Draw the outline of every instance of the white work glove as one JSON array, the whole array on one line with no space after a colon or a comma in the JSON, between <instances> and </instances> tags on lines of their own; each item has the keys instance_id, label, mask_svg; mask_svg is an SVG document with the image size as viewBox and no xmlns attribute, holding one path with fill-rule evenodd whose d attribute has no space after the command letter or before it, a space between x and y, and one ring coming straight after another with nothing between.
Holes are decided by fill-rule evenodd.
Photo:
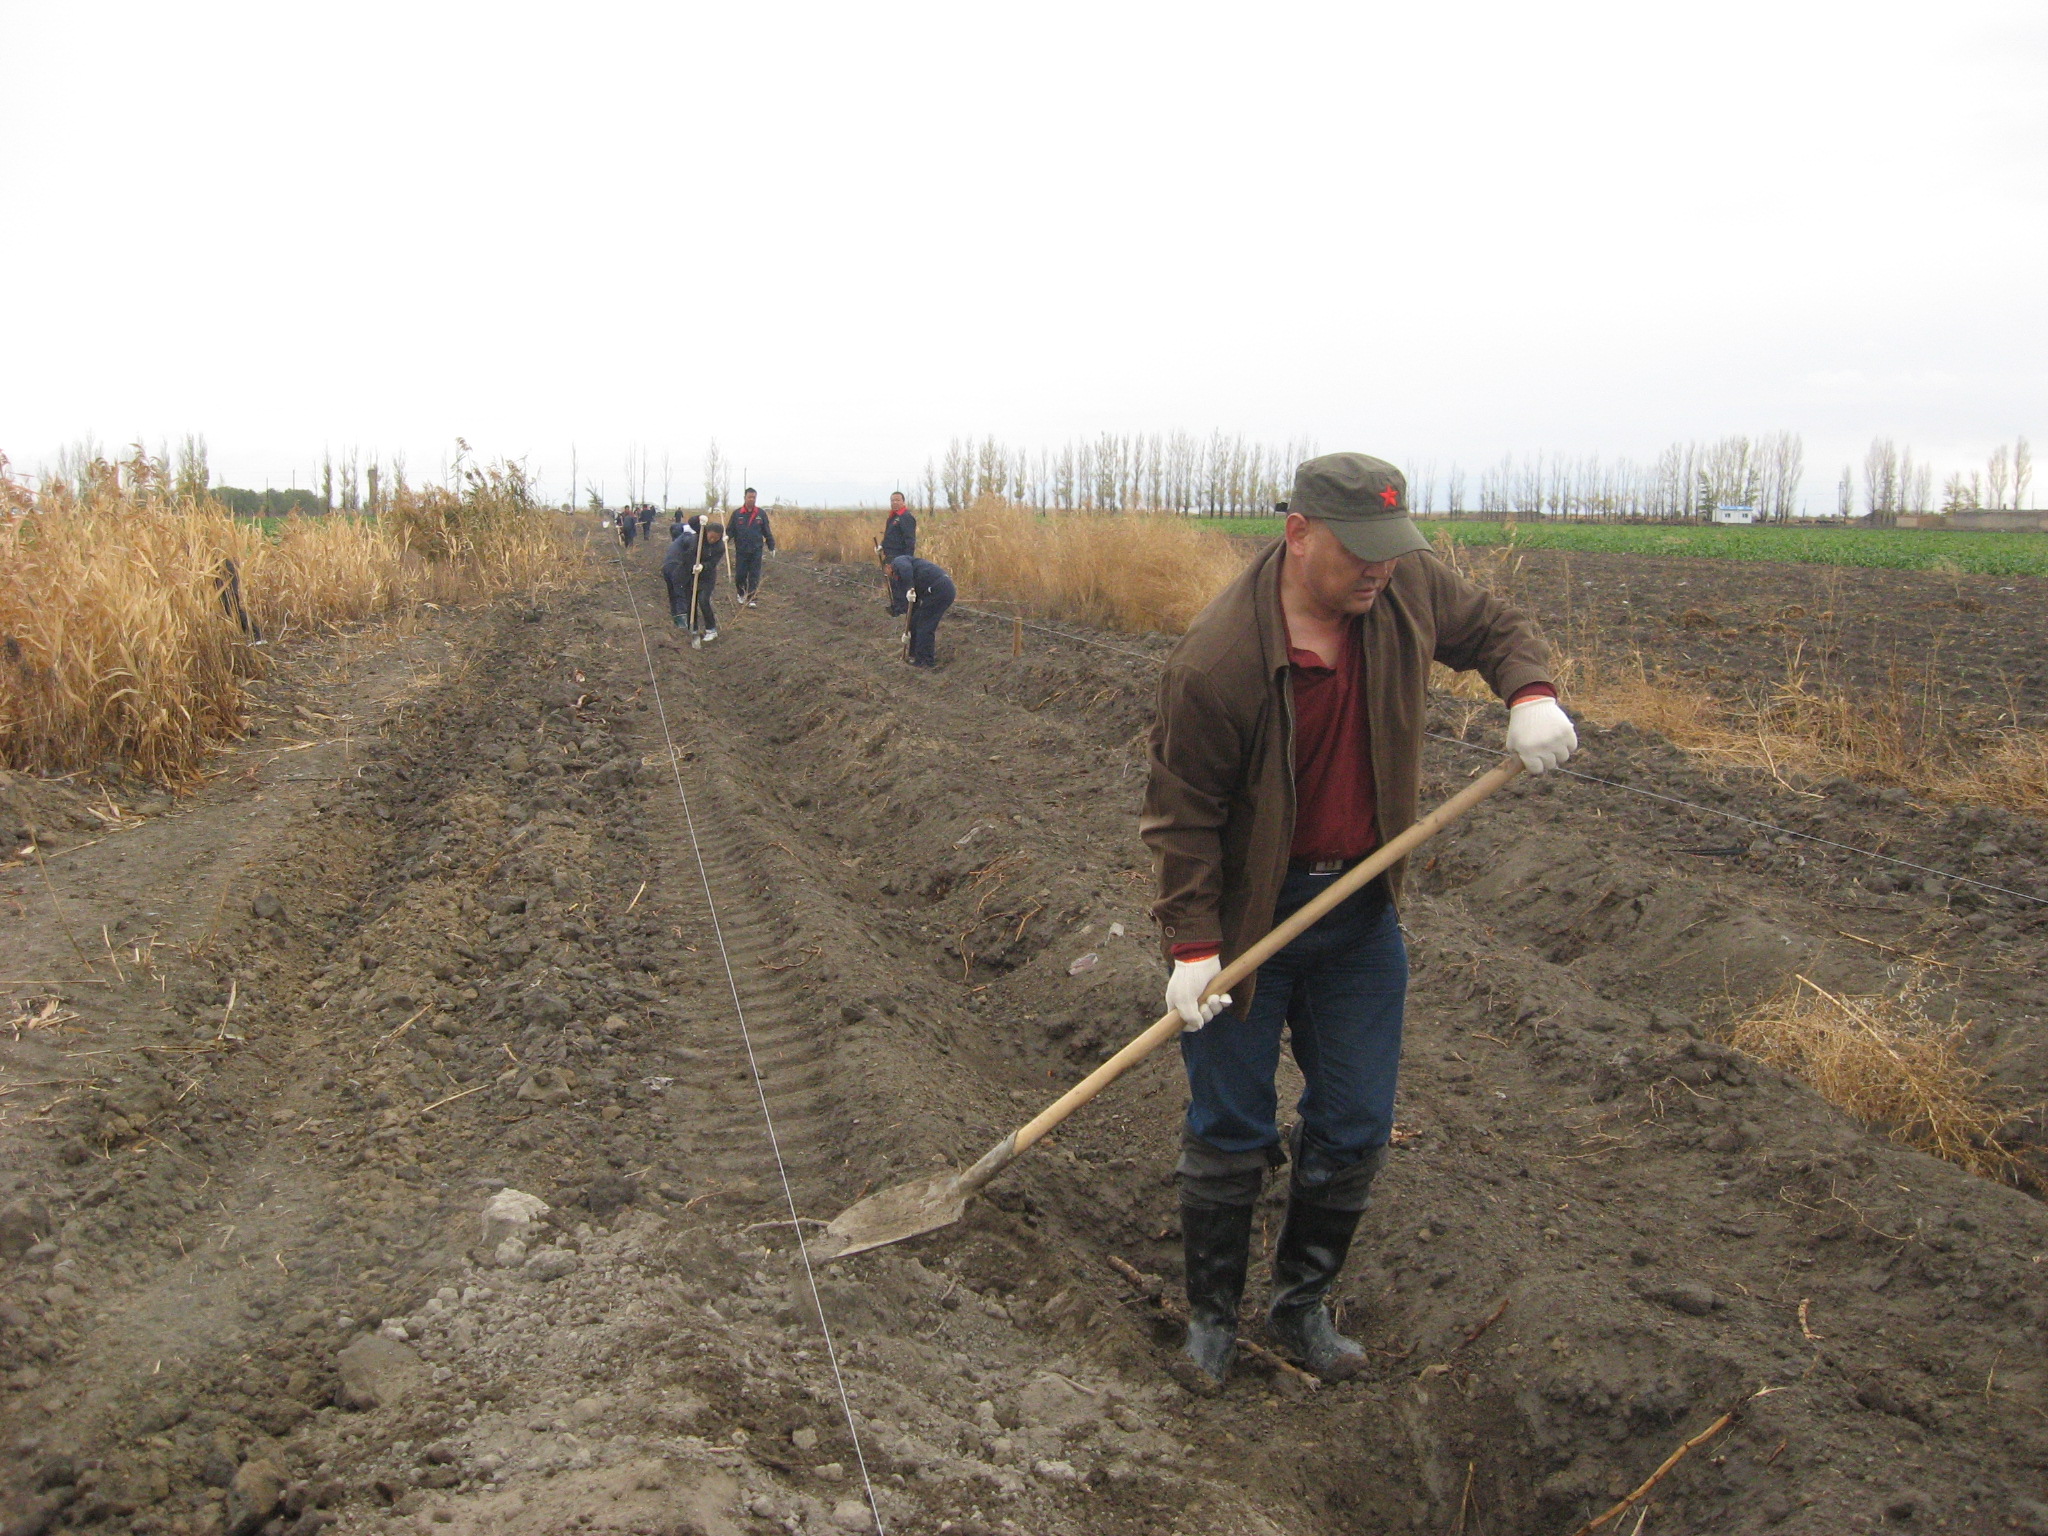
<instances>
[{"instance_id":1,"label":"white work glove","mask_svg":"<svg viewBox=\"0 0 2048 1536\"><path fill-rule=\"evenodd\" d=\"M693 565L693 574L701 574L704 569L702 562Z\"/></svg>"},{"instance_id":2,"label":"white work glove","mask_svg":"<svg viewBox=\"0 0 2048 1536\"><path fill-rule=\"evenodd\" d=\"M1511 706L1506 741L1506 750L1519 757L1528 773L1540 774L1563 765L1577 749L1578 741L1573 723L1555 699L1540 696L1523 700Z\"/></svg>"},{"instance_id":3,"label":"white work glove","mask_svg":"<svg viewBox=\"0 0 2048 1536\"><path fill-rule=\"evenodd\" d=\"M1167 1006L1180 1014L1186 1032L1196 1032L1231 1004L1230 994L1220 994L1203 1000L1202 992L1223 968L1219 955L1192 961L1175 960L1166 991Z\"/></svg>"}]
</instances>

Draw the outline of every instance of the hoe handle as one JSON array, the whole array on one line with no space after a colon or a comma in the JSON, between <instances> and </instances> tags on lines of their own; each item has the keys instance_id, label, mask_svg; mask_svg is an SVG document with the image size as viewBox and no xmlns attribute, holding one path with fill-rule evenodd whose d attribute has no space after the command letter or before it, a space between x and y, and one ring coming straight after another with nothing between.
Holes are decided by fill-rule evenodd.
<instances>
[{"instance_id":1,"label":"hoe handle","mask_svg":"<svg viewBox=\"0 0 2048 1536\"><path fill-rule=\"evenodd\" d=\"M1391 865L1517 777L1524 770L1520 759L1511 757L1451 797L1352 868L1222 970L1206 990L1205 996L1226 993L1332 909ZM1178 1011L1169 1011L1022 1127L1003 1140L962 1177L977 1189L1013 1158L1030 1147L1133 1066L1180 1033L1184 1027Z\"/></svg>"}]
</instances>

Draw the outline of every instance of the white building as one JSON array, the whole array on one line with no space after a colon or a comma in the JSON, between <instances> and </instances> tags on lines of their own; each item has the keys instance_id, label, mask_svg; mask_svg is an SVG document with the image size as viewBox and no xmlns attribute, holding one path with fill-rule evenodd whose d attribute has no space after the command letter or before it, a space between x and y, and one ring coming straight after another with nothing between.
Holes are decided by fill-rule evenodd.
<instances>
[{"instance_id":1,"label":"white building","mask_svg":"<svg viewBox=\"0 0 2048 1536\"><path fill-rule=\"evenodd\" d=\"M1755 508L1747 505L1717 505L1713 512L1713 522L1717 524L1740 525L1751 525L1758 521L1758 517Z\"/></svg>"}]
</instances>

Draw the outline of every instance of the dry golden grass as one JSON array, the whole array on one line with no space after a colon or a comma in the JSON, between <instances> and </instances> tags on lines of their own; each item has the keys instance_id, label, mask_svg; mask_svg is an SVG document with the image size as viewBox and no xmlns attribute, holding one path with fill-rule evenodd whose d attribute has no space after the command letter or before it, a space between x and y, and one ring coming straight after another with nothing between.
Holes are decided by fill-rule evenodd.
<instances>
[{"instance_id":1,"label":"dry golden grass","mask_svg":"<svg viewBox=\"0 0 2048 1536\"><path fill-rule=\"evenodd\" d=\"M1247 557L1243 547L1179 518L1110 513L1038 513L986 495L964 511L920 515L919 551L952 574L965 601L999 602L1030 616L1071 620L1123 633L1181 632L1214 594L1241 571ZM881 519L843 513L784 518L777 531L792 546L841 563L873 564Z\"/></svg>"},{"instance_id":2,"label":"dry golden grass","mask_svg":"<svg viewBox=\"0 0 2048 1536\"><path fill-rule=\"evenodd\" d=\"M82 497L57 489L35 496L27 512L0 523L0 766L59 774L110 762L170 784L193 777L209 747L240 730L246 683L263 670L264 658L235 618L225 584L232 567L246 611L272 639L402 612L425 600L451 604L498 592L551 586L564 568L565 528L556 515L534 505L516 468L470 471L464 491L401 492L398 513L380 519L288 517L273 534L229 515L218 502L171 497L160 480L123 488L109 472ZM438 541L422 536L422 527L441 530Z\"/></svg>"},{"instance_id":3,"label":"dry golden grass","mask_svg":"<svg viewBox=\"0 0 2048 1536\"><path fill-rule=\"evenodd\" d=\"M876 547L884 517L880 514L857 512L805 512L777 514L773 522L779 546L811 554L819 560L831 563L873 566L877 559Z\"/></svg>"},{"instance_id":4,"label":"dry golden grass","mask_svg":"<svg viewBox=\"0 0 2048 1536\"><path fill-rule=\"evenodd\" d=\"M1894 1139L1991 1178L2013 1179L2024 1173L2018 1158L1998 1141L1999 1133L2014 1119L2015 1109L1995 1092L1988 1075L1965 1060L1966 1021L1938 1021L1927 1012L1925 994L1913 983L1890 995L1844 998L1799 975L1788 988L1740 1021L1731 1037L1735 1047L1810 1084L1823 1098Z\"/></svg>"}]
</instances>

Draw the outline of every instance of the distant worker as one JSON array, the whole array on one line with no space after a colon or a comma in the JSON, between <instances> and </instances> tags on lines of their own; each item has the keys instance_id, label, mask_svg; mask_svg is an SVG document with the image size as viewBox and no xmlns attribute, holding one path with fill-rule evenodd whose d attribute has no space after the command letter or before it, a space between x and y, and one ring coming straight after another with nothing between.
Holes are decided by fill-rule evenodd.
<instances>
[{"instance_id":1,"label":"distant worker","mask_svg":"<svg viewBox=\"0 0 2048 1536\"><path fill-rule=\"evenodd\" d=\"M672 622L678 627L690 627L702 642L714 641L718 634L716 617L712 602L718 569L724 555L723 529L715 519L707 517L692 518L670 546L663 563L663 575L668 589ZM690 612L693 591L695 596L695 613Z\"/></svg>"},{"instance_id":2,"label":"distant worker","mask_svg":"<svg viewBox=\"0 0 2048 1536\"><path fill-rule=\"evenodd\" d=\"M617 514L616 523L624 547L629 549L633 546L637 524L631 508L624 508Z\"/></svg>"},{"instance_id":3,"label":"distant worker","mask_svg":"<svg viewBox=\"0 0 2048 1536\"><path fill-rule=\"evenodd\" d=\"M896 492L891 495L888 516L879 546L883 563L887 564L898 557L916 554L917 524L915 516L908 507L903 493Z\"/></svg>"},{"instance_id":4,"label":"distant worker","mask_svg":"<svg viewBox=\"0 0 2048 1536\"><path fill-rule=\"evenodd\" d=\"M651 529L655 516L655 508L650 504L641 504L638 515L640 533L643 538L651 540Z\"/></svg>"},{"instance_id":5,"label":"distant worker","mask_svg":"<svg viewBox=\"0 0 2048 1536\"><path fill-rule=\"evenodd\" d=\"M957 597L956 586L947 572L933 563L905 553L888 562L891 601L889 611L893 615L909 614L909 661L913 667L936 668L935 637L939 623Z\"/></svg>"},{"instance_id":6,"label":"distant worker","mask_svg":"<svg viewBox=\"0 0 2048 1536\"><path fill-rule=\"evenodd\" d=\"M1574 728L1555 698L1544 645L1530 619L1440 561L1409 518L1405 476L1386 461L1346 452L1298 465L1283 531L1193 622L1166 661L1150 743L1151 769L1139 831L1153 854L1159 894L1153 908L1172 967L1165 1000L1184 1022L1180 1041L1190 1092L1177 1165L1189 1323L1185 1353L1203 1374L1221 1382L1233 1359L1255 1207L1267 1170L1291 1163L1287 1210L1275 1244L1268 1321L1281 1346L1325 1380L1356 1375L1366 1364L1363 1349L1336 1329L1327 1304L1392 1135L1408 966L1397 909L1404 867L1400 862L1316 922L1229 994L1203 995L1225 965L1416 818L1430 666L1476 671L1509 706L1505 747L1536 774L1563 763L1577 747ZM1306 1083L1284 1151L1274 1083L1284 1031Z\"/></svg>"},{"instance_id":7,"label":"distant worker","mask_svg":"<svg viewBox=\"0 0 2048 1536\"><path fill-rule=\"evenodd\" d=\"M736 597L741 606L757 606L756 596L760 583L764 548L772 552L776 545L768 513L757 505L757 493L753 487L744 490L743 505L727 520L732 549Z\"/></svg>"}]
</instances>

